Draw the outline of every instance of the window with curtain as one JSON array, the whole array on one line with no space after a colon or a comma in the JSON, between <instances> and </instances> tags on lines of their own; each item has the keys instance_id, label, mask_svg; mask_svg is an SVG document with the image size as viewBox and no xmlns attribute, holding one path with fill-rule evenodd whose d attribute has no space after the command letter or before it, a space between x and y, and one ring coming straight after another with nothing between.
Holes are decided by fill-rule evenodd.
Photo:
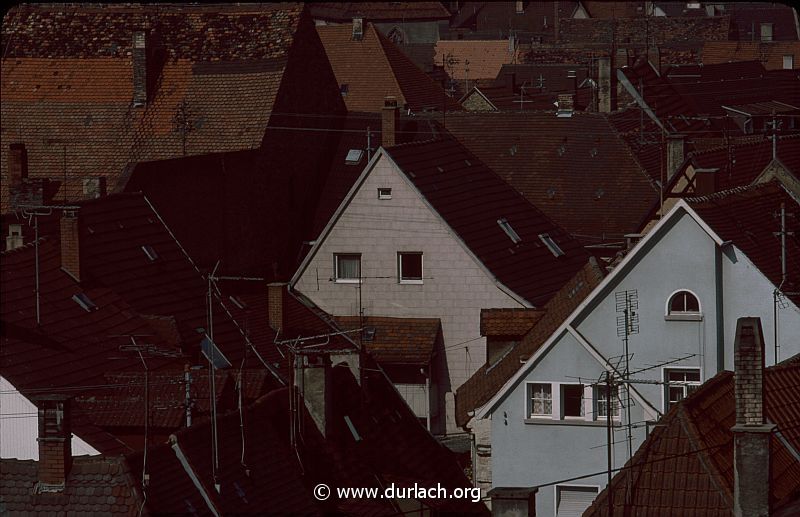
<instances>
[{"instance_id":1,"label":"window with curtain","mask_svg":"<svg viewBox=\"0 0 800 517\"><path fill-rule=\"evenodd\" d=\"M361 274L360 267L361 258L360 254L334 254L335 270L335 282L358 282Z\"/></svg>"}]
</instances>

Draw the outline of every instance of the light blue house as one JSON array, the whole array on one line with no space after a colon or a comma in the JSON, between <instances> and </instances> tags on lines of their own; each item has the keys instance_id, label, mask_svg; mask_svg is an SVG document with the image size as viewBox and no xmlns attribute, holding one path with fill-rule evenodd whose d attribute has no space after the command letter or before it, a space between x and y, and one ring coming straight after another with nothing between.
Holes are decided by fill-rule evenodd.
<instances>
[{"instance_id":1,"label":"light blue house","mask_svg":"<svg viewBox=\"0 0 800 517\"><path fill-rule=\"evenodd\" d=\"M797 196L775 182L678 202L615 268L488 402L476 409L470 427L480 427L480 421L490 421L492 487L540 487L536 496L537 516L580 515L607 481L610 450L612 469L619 469L644 440L650 427L678 400L723 369L733 369L733 345L737 318L754 315L763 321L767 366L800 352L800 288L800 247L797 240L781 240L781 209L800 215ZM605 373L621 381L610 405L611 432L609 437Z\"/></svg>"}]
</instances>

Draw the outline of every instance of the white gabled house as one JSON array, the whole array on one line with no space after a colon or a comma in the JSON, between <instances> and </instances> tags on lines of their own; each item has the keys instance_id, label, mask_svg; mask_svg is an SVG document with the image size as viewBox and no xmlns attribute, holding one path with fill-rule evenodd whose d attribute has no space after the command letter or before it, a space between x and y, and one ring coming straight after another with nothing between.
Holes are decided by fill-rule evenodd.
<instances>
[{"instance_id":1,"label":"white gabled house","mask_svg":"<svg viewBox=\"0 0 800 517\"><path fill-rule=\"evenodd\" d=\"M490 400L474 410L473 421L491 421L492 487L540 487L536 496L537 515L580 515L607 481L607 452L612 450L612 468L620 468L629 457L627 433L630 424L630 448L634 453L647 435L649 428L676 402L720 371L733 369L733 345L738 317L759 317L763 323L767 366L800 352L800 244L790 235L782 246L780 219L773 216L782 209L800 214L797 196L775 181L678 202L550 336ZM612 389L617 396L608 407L603 379L607 372L630 381ZM627 366L623 336L626 306L630 309ZM606 426L609 409L613 423L609 446ZM786 250L786 275L782 271L781 250ZM784 229L797 232L797 220Z\"/></svg>"},{"instance_id":2,"label":"white gabled house","mask_svg":"<svg viewBox=\"0 0 800 517\"><path fill-rule=\"evenodd\" d=\"M313 300L322 310L337 317L349 316L441 319L442 346L434 352L430 378L431 430L438 433L456 431L453 393L486 359L486 343L479 330L481 308L523 308L543 305L588 259L581 245L544 215L452 138L442 138L378 149L329 222L291 280L291 287Z\"/></svg>"}]
</instances>

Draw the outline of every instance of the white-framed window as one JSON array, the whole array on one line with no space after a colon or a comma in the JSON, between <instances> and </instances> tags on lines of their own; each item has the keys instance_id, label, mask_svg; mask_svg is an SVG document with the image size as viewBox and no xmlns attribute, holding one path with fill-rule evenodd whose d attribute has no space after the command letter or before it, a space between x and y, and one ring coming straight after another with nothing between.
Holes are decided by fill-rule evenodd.
<instances>
[{"instance_id":1,"label":"white-framed window","mask_svg":"<svg viewBox=\"0 0 800 517\"><path fill-rule=\"evenodd\" d=\"M392 189L387 187L382 187L384 188L379 188L377 189L378 195L378 199L383 200L388 200L392 198Z\"/></svg>"},{"instance_id":2,"label":"white-framed window","mask_svg":"<svg viewBox=\"0 0 800 517\"><path fill-rule=\"evenodd\" d=\"M608 408L609 406L607 398L606 387L603 385L599 385L594 387L594 406L595 416L597 420L605 420L608 415ZM610 406L612 419L620 419L620 403L618 386L612 386L611 389Z\"/></svg>"},{"instance_id":3,"label":"white-framed window","mask_svg":"<svg viewBox=\"0 0 800 517\"><path fill-rule=\"evenodd\" d=\"M766 42L773 41L773 23L761 23L760 26L761 41Z\"/></svg>"},{"instance_id":4,"label":"white-framed window","mask_svg":"<svg viewBox=\"0 0 800 517\"><path fill-rule=\"evenodd\" d=\"M527 383L528 397L528 409L527 413L530 418L552 418L553 411L552 400L552 383Z\"/></svg>"},{"instance_id":5,"label":"white-framed window","mask_svg":"<svg viewBox=\"0 0 800 517\"><path fill-rule=\"evenodd\" d=\"M668 297L666 307L666 319L673 320L685 320L696 321L702 319L702 314L701 307L698 296L690 291L685 289L681 289L674 292Z\"/></svg>"},{"instance_id":6,"label":"white-framed window","mask_svg":"<svg viewBox=\"0 0 800 517\"><path fill-rule=\"evenodd\" d=\"M794 56L790 54L788 55L783 55L783 69L788 69L790 70L794 68Z\"/></svg>"},{"instance_id":7,"label":"white-framed window","mask_svg":"<svg viewBox=\"0 0 800 517\"><path fill-rule=\"evenodd\" d=\"M555 489L556 517L580 517L584 512L588 508L599 493L599 487L595 486L579 485L556 485Z\"/></svg>"},{"instance_id":8,"label":"white-framed window","mask_svg":"<svg viewBox=\"0 0 800 517\"><path fill-rule=\"evenodd\" d=\"M359 283L361 276L361 255L352 253L334 253L334 281L340 283Z\"/></svg>"},{"instance_id":9,"label":"white-framed window","mask_svg":"<svg viewBox=\"0 0 800 517\"><path fill-rule=\"evenodd\" d=\"M423 284L423 252L398 252L398 281L402 284Z\"/></svg>"},{"instance_id":10,"label":"white-framed window","mask_svg":"<svg viewBox=\"0 0 800 517\"><path fill-rule=\"evenodd\" d=\"M685 398L699 387L701 383L700 372L700 368L664 368L664 412L666 413L672 406Z\"/></svg>"},{"instance_id":11,"label":"white-framed window","mask_svg":"<svg viewBox=\"0 0 800 517\"><path fill-rule=\"evenodd\" d=\"M584 404L584 386L581 384L560 384L561 415L566 419L584 419L585 415Z\"/></svg>"}]
</instances>

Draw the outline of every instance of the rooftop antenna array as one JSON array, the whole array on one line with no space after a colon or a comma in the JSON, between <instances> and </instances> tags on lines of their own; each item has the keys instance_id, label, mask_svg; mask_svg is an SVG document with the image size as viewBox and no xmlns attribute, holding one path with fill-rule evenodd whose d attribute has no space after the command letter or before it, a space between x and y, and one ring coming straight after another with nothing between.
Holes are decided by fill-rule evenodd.
<instances>
[{"instance_id":1,"label":"rooftop antenna array","mask_svg":"<svg viewBox=\"0 0 800 517\"><path fill-rule=\"evenodd\" d=\"M783 288L788 278L786 237L795 235L794 231L787 231L786 222L786 218L796 216L792 213L787 213L785 203L781 202L780 212L774 213L773 216L780 219L780 231L772 233L773 235L780 238L781 246L781 254L780 258L781 266L781 283L773 290L773 315L774 361L776 365L780 360L779 327L778 321L779 315L779 309L786 309L788 306L783 297L786 294L795 294L793 293L784 293ZM773 159L775 159L775 151L773 146ZM773 145L775 141L775 137L773 135Z\"/></svg>"}]
</instances>

